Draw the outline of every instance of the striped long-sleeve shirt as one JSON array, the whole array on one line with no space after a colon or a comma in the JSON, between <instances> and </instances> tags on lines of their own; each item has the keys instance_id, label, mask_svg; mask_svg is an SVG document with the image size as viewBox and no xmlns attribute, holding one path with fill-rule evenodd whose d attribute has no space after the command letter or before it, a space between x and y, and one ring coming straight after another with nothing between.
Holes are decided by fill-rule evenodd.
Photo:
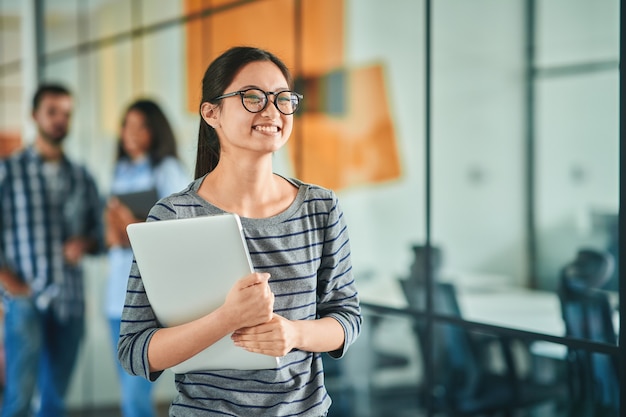
<instances>
[{"instance_id":1,"label":"striped long-sleeve shirt","mask_svg":"<svg viewBox=\"0 0 626 417\"><path fill-rule=\"evenodd\" d=\"M52 308L59 318L80 317L84 314L84 301L82 271L79 265L71 265L65 261L63 251L64 242L73 237L83 237L102 243L102 202L93 179L85 168L70 161L64 157L57 163L50 164L44 161L32 146L23 151L0 162L0 268L7 268L30 286L37 305L41 309Z\"/></svg>"},{"instance_id":2,"label":"striped long-sleeve shirt","mask_svg":"<svg viewBox=\"0 0 626 417\"><path fill-rule=\"evenodd\" d=\"M357 293L352 273L349 239L346 224L336 196L332 191L295 180L289 180L299 188L296 199L287 210L273 217L262 219L241 218L244 233L255 271L271 273L269 285L275 295L274 312L290 320L311 320L323 317L332 317L340 323L345 333L345 343L341 350L329 353L334 357L340 358L359 335L362 320ZM323 416L332 402L325 390L321 354L295 350L283 357L278 368L271 370L240 371L232 370L193 372L175 375L175 382L178 393L170 408L170 416ZM129 373L155 380L161 373L149 373L147 345L159 326L146 295L137 264L132 264L122 322L118 353L122 365ZM199 197L197 191L202 181L201 177L183 191L161 200L151 211L148 221L153 221L219 214L224 212Z\"/></svg>"}]
</instances>

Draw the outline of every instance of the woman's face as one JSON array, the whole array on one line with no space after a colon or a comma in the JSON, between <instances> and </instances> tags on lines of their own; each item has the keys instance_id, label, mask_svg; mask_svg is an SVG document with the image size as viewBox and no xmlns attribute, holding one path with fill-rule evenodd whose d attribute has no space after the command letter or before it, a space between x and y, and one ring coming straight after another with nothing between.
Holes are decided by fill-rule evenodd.
<instances>
[{"instance_id":1,"label":"woman's face","mask_svg":"<svg viewBox=\"0 0 626 417\"><path fill-rule=\"evenodd\" d=\"M150 147L151 143L151 135L145 123L145 118L144 114L136 110L132 110L127 113L121 132L122 144L125 151L132 159L136 159L146 154Z\"/></svg>"},{"instance_id":2,"label":"woman's face","mask_svg":"<svg viewBox=\"0 0 626 417\"><path fill-rule=\"evenodd\" d=\"M221 105L217 111L217 120L213 124L220 138L221 149L224 154L233 150L246 150L263 154L275 152L286 143L291 133L293 124L293 115L283 115L273 104L274 96L270 95L268 104L263 111L256 113L251 113L243 107L240 94L235 96L222 99ZM261 61L248 64L242 68L224 92L225 94L250 88L256 88L268 92L277 92L290 89L287 81L279 68L270 61Z\"/></svg>"}]
</instances>

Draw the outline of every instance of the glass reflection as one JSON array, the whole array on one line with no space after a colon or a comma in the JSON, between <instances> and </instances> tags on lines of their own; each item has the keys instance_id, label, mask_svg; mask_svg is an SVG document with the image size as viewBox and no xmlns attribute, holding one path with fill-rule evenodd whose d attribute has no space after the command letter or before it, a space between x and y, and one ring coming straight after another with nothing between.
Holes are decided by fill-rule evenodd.
<instances>
[{"instance_id":1,"label":"glass reflection","mask_svg":"<svg viewBox=\"0 0 626 417\"><path fill-rule=\"evenodd\" d=\"M363 337L352 347L349 355L339 361L324 357L326 371L328 376L327 386L333 401L329 416L353 417L420 416L489 415L502 412L518 417L535 416L568 417L617 416L619 384L615 380L615 356L568 348L562 345L485 331L470 330L451 323L435 323L429 335L424 317L404 312L382 312L366 306ZM432 387L427 389L427 373L432 371Z\"/></svg>"}]
</instances>

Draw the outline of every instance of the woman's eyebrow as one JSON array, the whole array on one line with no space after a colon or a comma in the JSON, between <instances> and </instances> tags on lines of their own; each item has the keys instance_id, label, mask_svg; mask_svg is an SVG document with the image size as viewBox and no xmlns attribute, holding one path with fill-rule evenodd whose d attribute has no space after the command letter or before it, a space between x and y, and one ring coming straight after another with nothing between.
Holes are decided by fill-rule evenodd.
<instances>
[{"instance_id":1,"label":"woman's eyebrow","mask_svg":"<svg viewBox=\"0 0 626 417\"><path fill-rule=\"evenodd\" d=\"M239 88L238 87L238 91L242 91L248 89L257 89L262 91L266 91L256 85L246 85ZM284 91L289 90L289 87L287 86L282 86L276 88L271 91L267 91L269 92Z\"/></svg>"}]
</instances>

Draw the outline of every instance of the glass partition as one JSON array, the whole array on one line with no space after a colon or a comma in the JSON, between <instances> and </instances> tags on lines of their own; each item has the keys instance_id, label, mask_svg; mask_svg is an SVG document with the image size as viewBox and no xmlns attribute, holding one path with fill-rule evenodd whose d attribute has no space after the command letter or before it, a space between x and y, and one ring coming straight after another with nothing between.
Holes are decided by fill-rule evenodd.
<instances>
[{"instance_id":1,"label":"glass partition","mask_svg":"<svg viewBox=\"0 0 626 417\"><path fill-rule=\"evenodd\" d=\"M537 264L536 268L538 287L552 290L559 286L563 267L577 259L581 250L606 252L611 255L613 266L594 285L601 289L613 292L618 291L617 220L619 201L619 6L619 2L611 1L598 5L591 1L557 2L538 2L536 18L536 68L534 82L536 97L534 138L536 142L535 165Z\"/></svg>"},{"instance_id":2,"label":"glass partition","mask_svg":"<svg viewBox=\"0 0 626 417\"><path fill-rule=\"evenodd\" d=\"M21 14L22 6L20 1L13 0L0 3L0 100L1 104L0 109L0 158L8 155L21 146L22 140L22 126L24 109L23 96L24 86L23 75L20 69L20 61L23 57L23 52L21 46L23 38L22 32L23 28L23 20Z\"/></svg>"},{"instance_id":3,"label":"glass partition","mask_svg":"<svg viewBox=\"0 0 626 417\"><path fill-rule=\"evenodd\" d=\"M175 20L184 14L182 2L178 1L164 0L140 0L140 8L139 27L144 26L149 26Z\"/></svg>"},{"instance_id":4,"label":"glass partition","mask_svg":"<svg viewBox=\"0 0 626 417\"><path fill-rule=\"evenodd\" d=\"M508 413L518 416L568 417L573 415L616 416L619 409L616 357L605 353L595 353L559 344L535 340L523 334L494 332L484 328L470 328L454 322L434 324L430 330L425 317L403 310L372 308L365 306L364 315L366 326L361 337L344 360L338 361L327 359L329 393L335 401L328 416L341 417L427 416L486 415L493 413ZM428 371L433 371L430 382L427 376Z\"/></svg>"},{"instance_id":5,"label":"glass partition","mask_svg":"<svg viewBox=\"0 0 626 417\"><path fill-rule=\"evenodd\" d=\"M43 29L44 35L40 38L44 41L42 46L46 54L60 51L65 49L74 47L80 42L86 40L81 38L83 28L82 24L87 23L81 18L80 11L80 2L77 0L50 0L41 3L43 10L41 10L44 28Z\"/></svg>"},{"instance_id":6,"label":"glass partition","mask_svg":"<svg viewBox=\"0 0 626 417\"><path fill-rule=\"evenodd\" d=\"M530 270L527 254L528 230L526 219L528 204L525 186L526 171L528 167L525 149L527 134L525 107L527 80L525 73L525 2L446 1L433 3L432 99L433 103L432 164L432 242L437 254L431 261L435 284L452 285L458 299L455 314L468 320L555 334L564 334L556 294L537 294L532 302L525 297L536 294L528 291Z\"/></svg>"},{"instance_id":7,"label":"glass partition","mask_svg":"<svg viewBox=\"0 0 626 417\"><path fill-rule=\"evenodd\" d=\"M433 263L435 278L456 284L462 301L461 312L466 319L561 336L566 334L558 292L565 266L578 265L601 290L609 291L611 300L617 298L617 225L619 170L618 2L610 2L596 8L593 2L537 2L534 10L524 1L503 3L446 1L433 4L433 136L432 211L433 245L438 253ZM603 266L580 261L580 251L597 251L612 258ZM462 52L458 51L458 37L464 39Z\"/></svg>"},{"instance_id":8,"label":"glass partition","mask_svg":"<svg viewBox=\"0 0 626 417\"><path fill-rule=\"evenodd\" d=\"M534 77L535 105L533 109L535 150L533 162L534 178L536 261L535 271L537 288L558 292L567 335L616 345L620 326L617 301L619 258L617 252L618 238L619 184L619 35L619 1L604 2L600 7L591 1L569 2L537 2L535 41L536 48ZM581 331L584 326L592 330Z\"/></svg>"}]
</instances>

